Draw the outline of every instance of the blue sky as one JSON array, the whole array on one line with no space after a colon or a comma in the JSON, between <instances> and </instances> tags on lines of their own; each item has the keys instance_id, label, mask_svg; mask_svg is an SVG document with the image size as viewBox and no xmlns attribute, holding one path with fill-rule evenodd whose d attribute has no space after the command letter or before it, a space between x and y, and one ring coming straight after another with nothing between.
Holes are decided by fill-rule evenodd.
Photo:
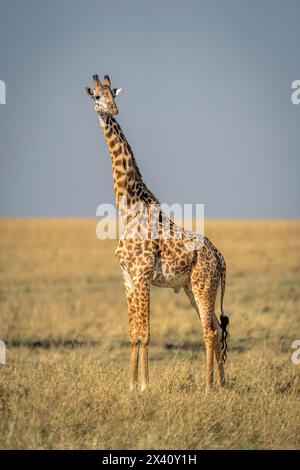
<instances>
[{"instance_id":1,"label":"blue sky","mask_svg":"<svg viewBox=\"0 0 300 470\"><path fill-rule=\"evenodd\" d=\"M94 216L99 203L114 202L111 165L105 142L91 102L84 92L84 86L90 85L92 73L109 74L114 86L124 88L118 98L119 120L148 186L163 203L204 203L206 217L237 218L300 218L299 164L300 106L291 103L291 83L300 77L299 45L300 41L300 1L254 0L161 1L27 0L2 0L0 26L0 79L5 81L7 89L7 103L0 106L0 216Z\"/></svg>"}]
</instances>

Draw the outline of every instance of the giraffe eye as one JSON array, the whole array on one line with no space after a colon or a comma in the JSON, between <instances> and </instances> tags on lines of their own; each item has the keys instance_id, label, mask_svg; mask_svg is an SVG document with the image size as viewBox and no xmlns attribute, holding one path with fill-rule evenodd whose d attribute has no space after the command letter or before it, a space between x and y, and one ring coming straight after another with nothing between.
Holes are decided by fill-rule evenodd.
<instances>
[{"instance_id":1,"label":"giraffe eye","mask_svg":"<svg viewBox=\"0 0 300 470\"><path fill-rule=\"evenodd\" d=\"M98 96L95 96L96 101L97 100L101 97L97 95Z\"/></svg>"}]
</instances>

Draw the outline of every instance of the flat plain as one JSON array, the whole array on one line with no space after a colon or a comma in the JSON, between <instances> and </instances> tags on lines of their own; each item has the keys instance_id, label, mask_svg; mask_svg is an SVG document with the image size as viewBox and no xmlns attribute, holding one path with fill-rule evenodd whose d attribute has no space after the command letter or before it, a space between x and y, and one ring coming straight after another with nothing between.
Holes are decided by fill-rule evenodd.
<instances>
[{"instance_id":1,"label":"flat plain","mask_svg":"<svg viewBox=\"0 0 300 470\"><path fill-rule=\"evenodd\" d=\"M7 364L0 366L0 448L5 449L289 449L300 449L300 366L292 363L292 342L300 337L300 221L205 221L206 234L225 256L228 270L224 309L230 318L230 338L226 371L228 382L225 388L214 387L209 395L205 394L204 372L205 362L202 333L198 319L183 291L176 295L169 289L152 288L151 303L150 391L132 398L128 390L129 347L126 306L121 273L114 256L116 241L99 241L95 235L97 220L50 219L2 220L0 226L0 338L6 342ZM220 314L218 298L215 313Z\"/></svg>"}]
</instances>

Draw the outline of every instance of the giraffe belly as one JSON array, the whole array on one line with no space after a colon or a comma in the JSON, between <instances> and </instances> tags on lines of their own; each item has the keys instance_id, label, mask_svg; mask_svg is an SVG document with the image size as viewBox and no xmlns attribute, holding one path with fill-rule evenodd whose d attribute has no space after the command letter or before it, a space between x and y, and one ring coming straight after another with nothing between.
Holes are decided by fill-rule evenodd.
<instances>
[{"instance_id":1,"label":"giraffe belly","mask_svg":"<svg viewBox=\"0 0 300 470\"><path fill-rule=\"evenodd\" d=\"M159 256L156 261L155 269L152 277L151 284L158 287L174 288L181 287L185 285L189 282L190 274L190 270L188 266L184 267L175 266L173 265L171 270L167 264L163 263Z\"/></svg>"},{"instance_id":2,"label":"giraffe belly","mask_svg":"<svg viewBox=\"0 0 300 470\"><path fill-rule=\"evenodd\" d=\"M152 279L151 284L157 287L174 288L181 287L185 285L189 282L189 276L186 275L181 277L177 277L173 279L168 279L163 276L160 276L154 275Z\"/></svg>"}]
</instances>

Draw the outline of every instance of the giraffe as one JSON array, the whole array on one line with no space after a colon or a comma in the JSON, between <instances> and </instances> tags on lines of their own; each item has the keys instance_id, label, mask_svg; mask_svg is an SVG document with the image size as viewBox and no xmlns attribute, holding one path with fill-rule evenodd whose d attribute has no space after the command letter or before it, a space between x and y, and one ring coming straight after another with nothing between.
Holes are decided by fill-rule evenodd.
<instances>
[{"instance_id":1,"label":"giraffe","mask_svg":"<svg viewBox=\"0 0 300 470\"><path fill-rule=\"evenodd\" d=\"M213 367L215 354L218 370L219 385L225 385L224 363L226 359L228 318L223 311L223 301L225 289L226 266L224 258L220 252L207 237L203 237L199 245L200 238L188 232L166 217L159 207L159 201L145 184L131 149L115 117L119 112L114 98L120 93L121 89L111 88L110 78L106 74L102 84L97 75L93 75L94 89L86 87L87 94L92 98L109 151L112 163L114 187L118 212L122 212L122 200L126 200L125 230L127 235L119 239L115 254L122 272L128 309L129 333L131 346L130 359L130 391L137 391L139 374L141 382L141 392L149 387L148 354L150 335L150 285L172 288L176 291L183 288L192 305L196 311L202 325L206 354L206 386L207 392L213 383ZM221 283L221 314L219 322L215 313L215 303L219 283ZM137 204L141 204L147 217L142 217L144 232L142 237L139 230L141 217L137 217L137 210L129 210L135 208ZM153 235L153 208L157 208L156 215L157 225ZM193 250L186 243L191 240L195 242Z\"/></svg>"}]
</instances>

